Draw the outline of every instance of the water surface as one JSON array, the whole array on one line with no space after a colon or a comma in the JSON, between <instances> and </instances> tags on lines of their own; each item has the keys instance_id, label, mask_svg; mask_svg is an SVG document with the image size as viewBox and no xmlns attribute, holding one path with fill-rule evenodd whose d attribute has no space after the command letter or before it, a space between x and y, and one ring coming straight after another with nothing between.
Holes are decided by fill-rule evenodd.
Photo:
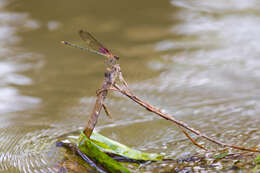
<instances>
[{"instance_id":1,"label":"water surface","mask_svg":"<svg viewBox=\"0 0 260 173\"><path fill-rule=\"evenodd\" d=\"M134 93L141 98L205 133L224 142L247 146L259 146L260 136L259 119L260 107L260 67L260 34L260 5L257 0L239 1L235 0L211 2L203 0L194 1L186 0L156 1L106 1L73 1L55 0L35 1L31 0L17 1L0 0L0 7L0 161L0 172L56 172L58 163L62 158L63 150L55 148L55 142L62 136L72 134L82 129L87 121L95 100L95 92L102 83L105 66L103 57L61 45L60 41L65 40L84 45L77 33L79 29L87 29L116 54L121 57L120 62L125 77ZM111 93L106 101L113 118L111 121L102 112L97 129L103 134L130 146L144 151L170 154L174 158L181 158L202 151L190 143L175 125L146 111L119 94ZM208 142L201 140L202 145Z\"/></svg>"}]
</instances>

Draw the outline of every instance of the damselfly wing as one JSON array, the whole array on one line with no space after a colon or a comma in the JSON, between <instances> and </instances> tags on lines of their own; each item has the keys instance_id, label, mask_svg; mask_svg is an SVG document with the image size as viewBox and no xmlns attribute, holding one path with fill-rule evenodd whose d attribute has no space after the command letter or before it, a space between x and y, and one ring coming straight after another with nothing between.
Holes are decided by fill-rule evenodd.
<instances>
[{"instance_id":1,"label":"damselfly wing","mask_svg":"<svg viewBox=\"0 0 260 173\"><path fill-rule=\"evenodd\" d=\"M99 54L103 55L104 56L113 58L118 59L119 59L119 57L114 55L98 41L88 32L86 31L80 30L79 33L80 37L85 41L87 45L87 49L89 49L89 51Z\"/></svg>"}]
</instances>

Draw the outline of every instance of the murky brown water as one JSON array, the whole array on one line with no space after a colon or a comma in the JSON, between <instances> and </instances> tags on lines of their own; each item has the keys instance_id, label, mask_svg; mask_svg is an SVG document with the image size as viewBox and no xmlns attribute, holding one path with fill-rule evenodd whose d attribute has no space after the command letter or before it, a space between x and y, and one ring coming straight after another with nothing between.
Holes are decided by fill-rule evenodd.
<instances>
[{"instance_id":1,"label":"murky brown water","mask_svg":"<svg viewBox=\"0 0 260 173\"><path fill-rule=\"evenodd\" d=\"M260 146L260 116L260 69L260 4L258 0L230 0L208 1L204 0L192 1L187 0L149 1L77 1L51 0L37 1L31 0L15 1L0 0L0 172L55 172L57 163L62 157L62 150L55 148L55 143L60 136L81 130L86 123L94 102L96 89L100 86L103 79L104 61L102 57L61 45L60 41L65 40L83 44L76 32L81 29L88 29L100 40L117 55L121 57L120 61L124 75L134 93L152 104L157 106L210 136L230 143L248 146ZM98 129L103 134L130 146L146 151L171 154L174 159L202 151L192 145L174 125L151 114L125 98L117 94L111 94L107 102L114 119L110 120L104 116L99 120Z\"/></svg>"}]
</instances>

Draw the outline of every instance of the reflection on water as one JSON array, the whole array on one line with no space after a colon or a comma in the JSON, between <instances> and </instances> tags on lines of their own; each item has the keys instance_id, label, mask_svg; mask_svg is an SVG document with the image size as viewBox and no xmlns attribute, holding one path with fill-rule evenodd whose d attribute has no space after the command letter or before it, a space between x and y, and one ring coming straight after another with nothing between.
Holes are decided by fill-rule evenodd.
<instances>
[{"instance_id":1,"label":"reflection on water","mask_svg":"<svg viewBox=\"0 0 260 173\"><path fill-rule=\"evenodd\" d=\"M84 127L95 100L95 90L101 85L104 69L104 59L98 56L65 47L60 44L61 39L83 44L77 34L78 29L88 29L109 48L121 57L120 61L125 77L136 94L145 100L211 136L226 142L240 145L253 146L259 146L259 104L260 64L259 60L260 48L260 15L259 11L260 5L257 0L241 1L205 1L173 0L166 2L152 1L148 4L140 1L132 1L127 3L119 1L101 3L94 1L84 1L77 3L58 1L16 1L12 2L1 0L0 5L0 140L0 172L57 172L64 151L55 147L54 143L62 136L73 133ZM111 94L106 101L114 120L108 120L104 115L100 119L97 129L105 135L128 145L142 150L170 154L176 158L202 151L192 145L172 123L160 119L118 94ZM51 8L59 5L59 9Z\"/></svg>"}]
</instances>

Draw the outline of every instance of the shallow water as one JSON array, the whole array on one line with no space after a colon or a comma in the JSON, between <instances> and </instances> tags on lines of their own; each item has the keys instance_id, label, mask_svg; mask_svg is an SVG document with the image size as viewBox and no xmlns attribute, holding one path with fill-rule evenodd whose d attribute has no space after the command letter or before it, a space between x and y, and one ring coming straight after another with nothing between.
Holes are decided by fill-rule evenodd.
<instances>
[{"instance_id":1,"label":"shallow water","mask_svg":"<svg viewBox=\"0 0 260 173\"><path fill-rule=\"evenodd\" d=\"M210 136L225 142L239 145L260 147L260 130L259 126L260 98L260 33L260 3L256 0L204 1L175 0L169 1L109 1L79 1L75 2L58 0L35 1L31 0L15 1L0 0L0 142L0 172L57 172L57 165L62 158L63 150L55 148L55 143L61 136L68 135L80 130L85 126L95 100L95 92L101 84L105 67L103 57L61 45L60 41L65 40L84 45L77 33L79 29L87 29L116 54L121 57L120 62L125 77L134 93L141 98L205 133ZM120 95L111 93L106 101L114 120L110 120L102 113L97 128L103 134L128 145L145 151L170 154L174 158L184 157L202 151L190 143L175 125L152 114Z\"/></svg>"}]
</instances>

